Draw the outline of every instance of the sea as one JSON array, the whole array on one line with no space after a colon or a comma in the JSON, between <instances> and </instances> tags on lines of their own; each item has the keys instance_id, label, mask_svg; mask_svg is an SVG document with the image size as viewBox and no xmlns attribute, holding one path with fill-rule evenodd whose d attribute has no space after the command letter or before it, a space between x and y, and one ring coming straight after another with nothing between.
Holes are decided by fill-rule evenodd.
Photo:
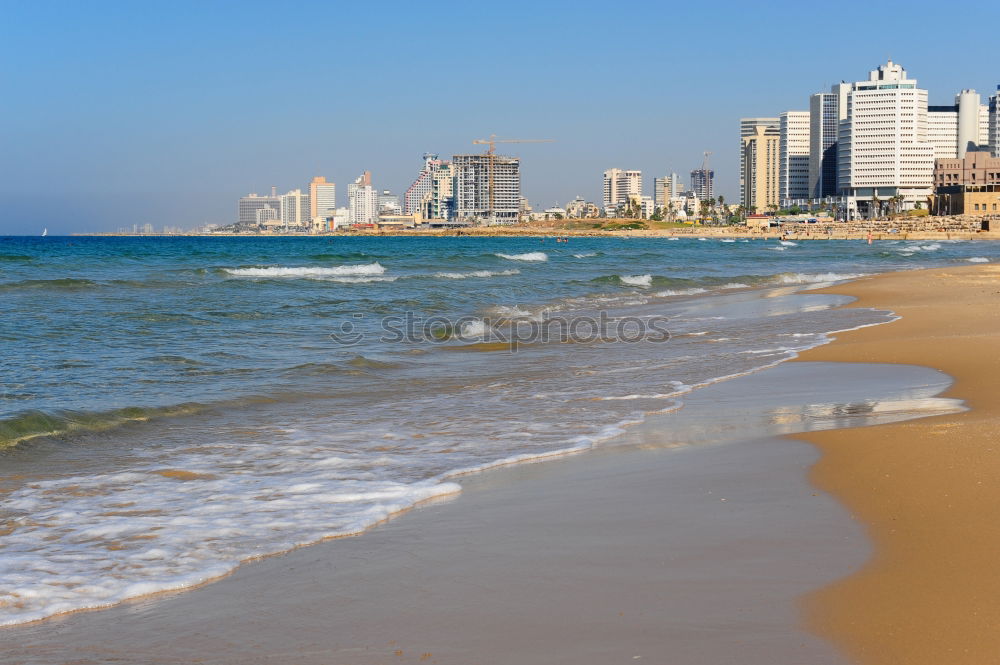
<instances>
[{"instance_id":1,"label":"sea","mask_svg":"<svg viewBox=\"0 0 1000 665\"><path fill-rule=\"evenodd\" d=\"M703 387L774 366L842 331L892 321L893 313L843 307L851 298L811 292L816 288L886 271L1000 262L1000 246L987 242L628 238L360 237L0 237L0 625L20 624L75 610L103 607L148 594L197 586L226 575L242 563L334 537L356 534L420 503L459 493L463 476L491 468L615 445L625 430L651 416L683 409L685 396Z\"/></svg>"}]
</instances>

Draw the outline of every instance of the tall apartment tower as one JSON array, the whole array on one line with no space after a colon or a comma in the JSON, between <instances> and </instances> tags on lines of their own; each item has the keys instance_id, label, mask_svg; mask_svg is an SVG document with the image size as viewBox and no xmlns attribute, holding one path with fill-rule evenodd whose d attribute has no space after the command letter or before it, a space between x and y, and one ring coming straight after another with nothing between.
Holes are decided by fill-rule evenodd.
<instances>
[{"instance_id":1,"label":"tall apartment tower","mask_svg":"<svg viewBox=\"0 0 1000 665\"><path fill-rule=\"evenodd\" d=\"M370 223L378 218L378 191L371 185L371 175L369 171L365 171L352 183L348 185L349 224Z\"/></svg>"},{"instance_id":2,"label":"tall apartment tower","mask_svg":"<svg viewBox=\"0 0 1000 665\"><path fill-rule=\"evenodd\" d=\"M286 227L293 226L301 226L307 224L310 220L310 195L302 193L301 189L295 189L290 191L280 197L281 203L281 218L282 222Z\"/></svg>"},{"instance_id":3,"label":"tall apartment tower","mask_svg":"<svg viewBox=\"0 0 1000 665\"><path fill-rule=\"evenodd\" d=\"M603 176L603 207L611 207L627 203L630 196L641 197L643 189L642 174L641 170L625 170L615 168L604 171Z\"/></svg>"},{"instance_id":4,"label":"tall apartment tower","mask_svg":"<svg viewBox=\"0 0 1000 665\"><path fill-rule=\"evenodd\" d=\"M810 111L786 111L779 115L779 200L782 206L794 201L802 201L810 198L809 179L810 139Z\"/></svg>"},{"instance_id":5,"label":"tall apartment tower","mask_svg":"<svg viewBox=\"0 0 1000 665\"><path fill-rule=\"evenodd\" d=\"M936 106L928 106L928 139L935 148L935 159L962 159L969 150L976 151L989 146L989 106L982 104L980 95L974 90L966 89L956 95L954 105Z\"/></svg>"},{"instance_id":6,"label":"tall apartment tower","mask_svg":"<svg viewBox=\"0 0 1000 665\"><path fill-rule=\"evenodd\" d=\"M744 186L746 176L744 170L744 163L742 157L744 139L755 135L757 126L763 126L767 128L779 129L779 118L775 117L758 117L754 118L740 118L740 144L738 153L741 157L739 166L740 196L742 202L745 198Z\"/></svg>"},{"instance_id":7,"label":"tall apartment tower","mask_svg":"<svg viewBox=\"0 0 1000 665\"><path fill-rule=\"evenodd\" d=\"M839 123L847 117L847 95L851 86L845 82L833 85L829 93L818 93L810 96L810 147L809 170L809 198L820 199L837 195L837 159Z\"/></svg>"},{"instance_id":8,"label":"tall apartment tower","mask_svg":"<svg viewBox=\"0 0 1000 665\"><path fill-rule=\"evenodd\" d=\"M705 201L714 198L714 170L700 168L690 171L691 189L695 194L696 199L700 201Z\"/></svg>"},{"instance_id":9,"label":"tall apartment tower","mask_svg":"<svg viewBox=\"0 0 1000 665\"><path fill-rule=\"evenodd\" d=\"M521 203L519 159L501 155L475 154L471 155L454 155L453 162L456 174L456 214L459 219L472 220L491 225L502 225L518 223Z\"/></svg>"},{"instance_id":10,"label":"tall apartment tower","mask_svg":"<svg viewBox=\"0 0 1000 665\"><path fill-rule=\"evenodd\" d=\"M322 176L313 177L313 179L309 185L310 209L310 220L319 217L326 217L334 214L336 210L336 191L335 184L331 182L327 182L326 178Z\"/></svg>"},{"instance_id":11,"label":"tall apartment tower","mask_svg":"<svg viewBox=\"0 0 1000 665\"><path fill-rule=\"evenodd\" d=\"M434 168L442 163L437 154L429 153L423 153L424 163L416 178L404 194L403 205L403 211L404 215L410 215L419 210L424 200L430 193L432 186L432 178L431 173Z\"/></svg>"},{"instance_id":12,"label":"tall apartment tower","mask_svg":"<svg viewBox=\"0 0 1000 665\"><path fill-rule=\"evenodd\" d=\"M654 206L661 208L666 208L669 201L674 195L674 191L676 184L676 173L669 176L659 177L654 179Z\"/></svg>"},{"instance_id":13,"label":"tall apartment tower","mask_svg":"<svg viewBox=\"0 0 1000 665\"><path fill-rule=\"evenodd\" d=\"M742 204L748 212L764 213L780 205L779 191L780 135L779 129L758 124L754 129L754 134L743 139L742 154L742 169L745 176Z\"/></svg>"},{"instance_id":14,"label":"tall apartment tower","mask_svg":"<svg viewBox=\"0 0 1000 665\"><path fill-rule=\"evenodd\" d=\"M849 214L868 216L878 211L873 206L875 200L884 201L896 196L902 197L904 209L926 200L932 190L934 159L934 147L928 139L928 118L927 91L917 87L917 80L909 78L903 67L891 61L870 72L868 80L853 83L847 97L847 118L840 123L838 154L838 187L841 195L848 197Z\"/></svg>"},{"instance_id":15,"label":"tall apartment tower","mask_svg":"<svg viewBox=\"0 0 1000 665\"><path fill-rule=\"evenodd\" d=\"M988 111L988 142L993 157L1000 157L1000 85L997 85L997 91L989 98Z\"/></svg>"}]
</instances>

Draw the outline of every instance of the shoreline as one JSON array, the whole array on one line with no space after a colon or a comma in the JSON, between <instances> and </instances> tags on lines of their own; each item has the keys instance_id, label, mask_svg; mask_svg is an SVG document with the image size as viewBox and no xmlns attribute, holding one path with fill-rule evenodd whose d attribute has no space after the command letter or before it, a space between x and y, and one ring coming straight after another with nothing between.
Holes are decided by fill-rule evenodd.
<instances>
[{"instance_id":1,"label":"shoreline","mask_svg":"<svg viewBox=\"0 0 1000 665\"><path fill-rule=\"evenodd\" d=\"M711 227L697 226L669 229L624 229L620 230L592 229L588 230L530 227L476 227L468 229L392 230L369 230L315 234L289 233L196 233L160 234L77 233L65 237L124 237L147 238L193 237L204 238L293 238L340 239L364 237L398 237L421 238L450 237L571 238L664 238L751 239L772 240L787 237L799 240L867 240L868 232L838 231L828 234L817 225L802 225L802 230L792 234L782 231L757 231L739 227ZM878 230L872 233L872 241L897 240L1000 240L1000 231L941 231L929 230L892 233Z\"/></svg>"},{"instance_id":2,"label":"shoreline","mask_svg":"<svg viewBox=\"0 0 1000 665\"><path fill-rule=\"evenodd\" d=\"M876 553L859 571L809 595L803 602L811 628L843 646L858 663L875 665L905 662L909 665L974 664L997 662L1000 651L1000 578L996 573L995 553L1000 547L1000 488L994 480L1000 471L1000 394L995 379L1000 373L1000 267L984 265L881 274L815 292L852 295L858 300L846 307L890 310L901 317L889 325L838 333L833 343L804 351L794 362L875 362L932 367L953 377L955 383L943 395L965 400L969 411L886 425L794 435L818 447L823 455L809 474L814 485L838 498L866 528Z\"/></svg>"},{"instance_id":3,"label":"shoreline","mask_svg":"<svg viewBox=\"0 0 1000 665\"><path fill-rule=\"evenodd\" d=\"M191 590L135 599L101 611L75 613L7 628L8 646L0 651L11 664L59 662L86 654L93 663L141 659L180 663L293 662L314 665L397 662L604 664L642 659L704 665L732 660L754 665L781 662L840 665L845 662L831 645L800 629L795 598L856 568L870 555L867 539L835 500L812 490L804 473L818 458L815 449L776 436L803 428L841 426L918 415L907 404L915 385L922 396L937 394L949 382L929 369L857 365L830 368L823 386L811 380L820 367L786 364L693 392L683 410L661 415L627 432L619 443L549 462L503 467L468 477L461 495L381 524L358 538L340 538L249 563L215 583ZM854 400L858 383L867 386L866 397L889 410L839 409ZM712 418L722 404L725 418Z\"/></svg>"}]
</instances>

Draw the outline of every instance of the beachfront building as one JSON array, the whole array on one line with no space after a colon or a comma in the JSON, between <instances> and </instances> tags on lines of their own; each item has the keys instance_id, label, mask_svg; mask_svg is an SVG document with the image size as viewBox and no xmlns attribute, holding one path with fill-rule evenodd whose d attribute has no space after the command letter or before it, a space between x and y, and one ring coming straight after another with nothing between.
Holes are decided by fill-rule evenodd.
<instances>
[{"instance_id":1,"label":"beachfront building","mask_svg":"<svg viewBox=\"0 0 1000 665\"><path fill-rule=\"evenodd\" d=\"M625 170L613 168L603 172L603 204L605 208L616 208L621 205L627 204L630 196L641 196L643 187L641 170Z\"/></svg>"},{"instance_id":2,"label":"beachfront building","mask_svg":"<svg viewBox=\"0 0 1000 665\"><path fill-rule=\"evenodd\" d=\"M389 190L383 190L378 194L377 201L378 211L380 216L385 215L393 215L395 216L402 215L402 209L399 196L394 194Z\"/></svg>"},{"instance_id":3,"label":"beachfront building","mask_svg":"<svg viewBox=\"0 0 1000 665\"><path fill-rule=\"evenodd\" d=\"M296 189L288 192L280 197L281 205L281 223L287 229L303 229L309 226L312 218L310 215L310 198L309 194L304 194L301 189Z\"/></svg>"},{"instance_id":4,"label":"beachfront building","mask_svg":"<svg viewBox=\"0 0 1000 665\"><path fill-rule=\"evenodd\" d=\"M239 199L238 206L238 225L246 227L260 226L263 221L281 219L281 198L276 196L260 196L255 193L251 193Z\"/></svg>"},{"instance_id":5,"label":"beachfront building","mask_svg":"<svg viewBox=\"0 0 1000 665\"><path fill-rule=\"evenodd\" d=\"M690 171L691 190L699 201L706 201L714 198L714 171L706 168L701 168Z\"/></svg>"},{"instance_id":6,"label":"beachfront building","mask_svg":"<svg viewBox=\"0 0 1000 665\"><path fill-rule=\"evenodd\" d=\"M809 184L809 198L815 200L827 199L837 195L837 151L839 122L846 118L847 107L846 103L849 84L841 83L833 86L830 93L816 93L810 97Z\"/></svg>"},{"instance_id":7,"label":"beachfront building","mask_svg":"<svg viewBox=\"0 0 1000 665\"><path fill-rule=\"evenodd\" d=\"M443 163L435 153L423 153L424 163L416 178L404 194L402 207L404 214L410 215L419 210L424 203L432 188L432 172L435 167Z\"/></svg>"},{"instance_id":8,"label":"beachfront building","mask_svg":"<svg viewBox=\"0 0 1000 665\"><path fill-rule=\"evenodd\" d=\"M934 176L934 194L931 206L936 215L969 214L996 215L1000 214L1000 158L994 157L986 149L979 151L970 150L960 159L939 159L935 161Z\"/></svg>"},{"instance_id":9,"label":"beachfront building","mask_svg":"<svg viewBox=\"0 0 1000 665\"><path fill-rule=\"evenodd\" d=\"M779 199L782 206L803 205L810 198L809 185L810 137L810 111L787 111L779 114Z\"/></svg>"},{"instance_id":10,"label":"beachfront building","mask_svg":"<svg viewBox=\"0 0 1000 665\"><path fill-rule=\"evenodd\" d=\"M780 204L779 192L780 134L776 127L758 124L754 129L754 134L743 139L742 158L742 169L745 179L742 204L748 212L763 213L776 210Z\"/></svg>"},{"instance_id":11,"label":"beachfront building","mask_svg":"<svg viewBox=\"0 0 1000 665\"><path fill-rule=\"evenodd\" d=\"M372 223L378 216L378 191L371 185L371 175L369 171L365 171L352 183L348 185L348 197L349 219L351 224L363 224Z\"/></svg>"},{"instance_id":12,"label":"beachfront building","mask_svg":"<svg viewBox=\"0 0 1000 665\"><path fill-rule=\"evenodd\" d=\"M974 90L966 89L957 94L953 105L928 106L928 139L935 148L935 159L961 159L968 150L977 150L989 145L989 107L981 102L980 95Z\"/></svg>"},{"instance_id":13,"label":"beachfront building","mask_svg":"<svg viewBox=\"0 0 1000 665\"><path fill-rule=\"evenodd\" d=\"M518 223L521 207L519 158L492 154L454 155L456 212L457 219L490 225L504 225Z\"/></svg>"},{"instance_id":14,"label":"beachfront building","mask_svg":"<svg viewBox=\"0 0 1000 665\"><path fill-rule=\"evenodd\" d=\"M928 141L927 90L918 88L916 79L910 79L903 67L891 61L870 72L868 80L853 83L847 95L847 117L840 123L838 142L838 187L850 218L882 215L886 203L892 201L893 208L900 210L911 209L931 195L934 169L934 146Z\"/></svg>"},{"instance_id":15,"label":"beachfront building","mask_svg":"<svg viewBox=\"0 0 1000 665\"><path fill-rule=\"evenodd\" d=\"M334 182L328 182L324 176L315 176L309 185L310 219L322 218L326 218L336 210L336 188Z\"/></svg>"},{"instance_id":16,"label":"beachfront building","mask_svg":"<svg viewBox=\"0 0 1000 665\"><path fill-rule=\"evenodd\" d=\"M739 167L740 201L745 200L745 182L746 176L744 170L744 162L742 158L744 143L744 139L756 135L756 127L763 126L766 128L772 128L776 131L779 130L779 118L775 117L750 117L740 119L740 141L739 150L737 154L741 155Z\"/></svg>"},{"instance_id":17,"label":"beachfront building","mask_svg":"<svg viewBox=\"0 0 1000 665\"><path fill-rule=\"evenodd\" d=\"M427 219L448 220L455 217L455 170L450 163L443 162L433 167L431 175L431 190L426 199L426 209L423 213Z\"/></svg>"},{"instance_id":18,"label":"beachfront building","mask_svg":"<svg viewBox=\"0 0 1000 665\"><path fill-rule=\"evenodd\" d=\"M990 97L988 105L988 127L987 131L988 143L993 157L1000 157L1000 85L998 85L996 93Z\"/></svg>"}]
</instances>

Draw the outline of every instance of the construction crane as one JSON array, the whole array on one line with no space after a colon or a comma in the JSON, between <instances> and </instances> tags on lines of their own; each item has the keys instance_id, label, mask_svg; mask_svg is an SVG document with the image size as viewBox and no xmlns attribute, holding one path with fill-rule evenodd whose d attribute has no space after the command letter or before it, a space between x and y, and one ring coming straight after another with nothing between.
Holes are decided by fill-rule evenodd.
<instances>
[{"instance_id":1,"label":"construction crane","mask_svg":"<svg viewBox=\"0 0 1000 665\"><path fill-rule=\"evenodd\" d=\"M491 134L488 139L476 139L471 142L475 145L489 145L486 154L489 157L488 162L488 173L489 189L488 193L490 214L494 215L494 170L495 148L495 143L544 143L555 142L551 139L498 139L495 134Z\"/></svg>"}]
</instances>

